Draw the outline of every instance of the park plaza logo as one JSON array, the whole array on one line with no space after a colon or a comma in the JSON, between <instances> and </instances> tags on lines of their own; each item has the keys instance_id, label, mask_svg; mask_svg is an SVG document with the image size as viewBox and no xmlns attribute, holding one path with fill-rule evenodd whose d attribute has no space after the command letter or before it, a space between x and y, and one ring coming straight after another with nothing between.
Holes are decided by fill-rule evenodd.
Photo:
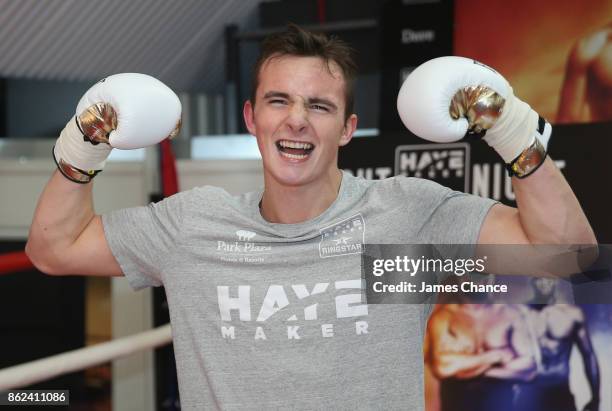
<instances>
[{"instance_id":1,"label":"park plaza logo","mask_svg":"<svg viewBox=\"0 0 612 411\"><path fill-rule=\"evenodd\" d=\"M395 175L402 175L408 177L424 178L436 181L454 190L469 192L470 154L470 145L466 143L451 143L449 144L427 144L403 145L396 147L395 156Z\"/></svg>"},{"instance_id":2,"label":"park plaza logo","mask_svg":"<svg viewBox=\"0 0 612 411\"><path fill-rule=\"evenodd\" d=\"M232 241L228 241L218 240L216 250L220 255L220 259L227 262L250 263L262 263L265 261L263 256L271 253L272 249L272 246L268 244L256 243L254 240L256 236L255 232L240 229L235 232L236 240Z\"/></svg>"},{"instance_id":3,"label":"park plaza logo","mask_svg":"<svg viewBox=\"0 0 612 411\"><path fill-rule=\"evenodd\" d=\"M324 228L320 229L321 237L319 245L319 253L321 258L333 257L338 256L354 254L360 254L363 252L365 240L365 223L361 213Z\"/></svg>"}]
</instances>

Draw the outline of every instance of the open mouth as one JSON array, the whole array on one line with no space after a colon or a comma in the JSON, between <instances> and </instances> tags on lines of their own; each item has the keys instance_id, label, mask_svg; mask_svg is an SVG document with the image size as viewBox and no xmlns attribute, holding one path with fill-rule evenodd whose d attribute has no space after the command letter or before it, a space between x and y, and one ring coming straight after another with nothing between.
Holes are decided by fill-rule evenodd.
<instances>
[{"instance_id":1,"label":"open mouth","mask_svg":"<svg viewBox=\"0 0 612 411\"><path fill-rule=\"evenodd\" d=\"M313 150L315 146L311 143L294 141L286 140L280 140L275 143L281 155L282 155L288 158L298 160L307 158L308 156Z\"/></svg>"}]
</instances>

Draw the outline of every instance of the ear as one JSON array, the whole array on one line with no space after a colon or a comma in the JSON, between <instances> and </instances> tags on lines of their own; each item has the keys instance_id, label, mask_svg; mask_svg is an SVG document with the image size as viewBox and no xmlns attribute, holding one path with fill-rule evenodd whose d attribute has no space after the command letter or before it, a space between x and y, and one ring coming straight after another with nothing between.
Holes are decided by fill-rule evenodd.
<instances>
[{"instance_id":1,"label":"ear","mask_svg":"<svg viewBox=\"0 0 612 411\"><path fill-rule=\"evenodd\" d=\"M343 146L349 143L352 138L353 134L355 131L357 126L358 118L356 114L352 114L346 121L339 143L339 146Z\"/></svg>"},{"instance_id":2,"label":"ear","mask_svg":"<svg viewBox=\"0 0 612 411\"><path fill-rule=\"evenodd\" d=\"M254 118L254 108L250 100L246 100L244 104L243 109L243 116L247 130L254 136L256 136L256 128Z\"/></svg>"}]
</instances>

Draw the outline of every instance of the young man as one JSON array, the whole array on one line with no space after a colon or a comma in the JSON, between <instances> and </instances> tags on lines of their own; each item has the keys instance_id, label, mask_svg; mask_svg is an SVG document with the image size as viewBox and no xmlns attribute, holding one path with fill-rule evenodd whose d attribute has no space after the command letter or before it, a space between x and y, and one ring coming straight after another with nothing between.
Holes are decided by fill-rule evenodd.
<instances>
[{"instance_id":1,"label":"young man","mask_svg":"<svg viewBox=\"0 0 612 411\"><path fill-rule=\"evenodd\" d=\"M134 288L164 285L170 308L182 406L186 409L290 407L294 408L423 409L423 376L422 339L430 307L422 305L366 305L362 297L361 252L365 243L425 244L434 243L594 243L593 233L570 188L550 159L515 185L520 211L481 198L457 193L426 180L394 178L376 182L352 177L337 168L338 147L349 143L358 122L351 103L355 67L346 44L293 27L266 40L256 68L253 98L244 105L244 118L250 132L256 136L263 160L265 189L235 197L218 188L204 187L181 193L156 204L99 216L92 211L91 184L85 184L103 163L103 155L80 134L71 121L58 140L54 154L63 174L55 172L40 198L26 250L38 268L51 274L125 275ZM115 78L107 78L102 101L125 105L118 115L114 139L119 147L148 143L171 132L172 121L164 122L155 136L148 121L139 122L127 114L145 107L156 119L160 108L134 88L118 97L129 84L114 90ZM96 129L115 129L99 114ZM89 119L81 113L84 103L77 109L81 130ZM162 105L174 105L169 96ZM148 139L141 137L139 123Z\"/></svg>"}]
</instances>

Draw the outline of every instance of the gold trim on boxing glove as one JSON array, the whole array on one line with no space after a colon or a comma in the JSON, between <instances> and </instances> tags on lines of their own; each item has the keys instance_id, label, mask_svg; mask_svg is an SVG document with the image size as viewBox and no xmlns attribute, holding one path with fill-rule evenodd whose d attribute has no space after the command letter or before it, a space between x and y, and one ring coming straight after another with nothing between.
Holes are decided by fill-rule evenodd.
<instances>
[{"instance_id":1,"label":"gold trim on boxing glove","mask_svg":"<svg viewBox=\"0 0 612 411\"><path fill-rule=\"evenodd\" d=\"M510 177L515 176L521 179L530 175L536 171L543 163L547 157L547 153L544 147L538 138L536 137L531 145L527 148L515 159L509 164L507 164L507 169Z\"/></svg>"},{"instance_id":2,"label":"gold trim on boxing glove","mask_svg":"<svg viewBox=\"0 0 612 411\"><path fill-rule=\"evenodd\" d=\"M180 132L182 125L182 120L180 117L175 127L168 137L171 140L177 137Z\"/></svg>"},{"instance_id":3,"label":"gold trim on boxing glove","mask_svg":"<svg viewBox=\"0 0 612 411\"><path fill-rule=\"evenodd\" d=\"M77 117L77 124L82 133L92 144L96 145L100 143L110 144L108 136L111 132L117 128L117 116L115 111L111 105L106 103L96 103L88 108L79 115Z\"/></svg>"},{"instance_id":4,"label":"gold trim on boxing glove","mask_svg":"<svg viewBox=\"0 0 612 411\"><path fill-rule=\"evenodd\" d=\"M55 146L52 151L52 156L56 165L58 169L64 177L73 182L80 184L86 184L92 181L95 176L103 170L93 170L85 171L71 165L67 163L62 159L57 159L55 155Z\"/></svg>"},{"instance_id":5,"label":"gold trim on boxing glove","mask_svg":"<svg viewBox=\"0 0 612 411\"><path fill-rule=\"evenodd\" d=\"M466 118L469 124L468 133L480 134L492 127L501 115L505 100L502 96L488 87L480 85L465 87L457 91L453 97L449 108L449 112L452 118L456 120L462 117Z\"/></svg>"}]
</instances>

